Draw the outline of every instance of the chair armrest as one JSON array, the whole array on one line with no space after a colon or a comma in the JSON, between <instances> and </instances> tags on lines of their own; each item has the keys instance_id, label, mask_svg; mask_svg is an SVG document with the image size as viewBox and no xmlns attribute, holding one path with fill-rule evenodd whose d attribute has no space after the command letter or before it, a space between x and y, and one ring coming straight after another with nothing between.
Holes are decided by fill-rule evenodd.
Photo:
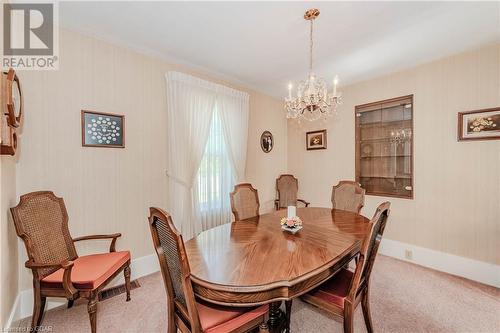
<instances>
[{"instance_id":1,"label":"chair armrest","mask_svg":"<svg viewBox=\"0 0 500 333\"><path fill-rule=\"evenodd\" d=\"M297 199L297 201L301 202L307 207L308 207L310 203L302 199Z\"/></svg>"},{"instance_id":2,"label":"chair armrest","mask_svg":"<svg viewBox=\"0 0 500 333\"><path fill-rule=\"evenodd\" d=\"M36 263L31 260L25 261L25 267L29 268L33 270L38 270L48 268L60 268L64 269L62 282L63 288L68 299L73 299L77 298L78 291L73 285L71 281L71 272L74 265L73 261L64 260L59 263Z\"/></svg>"},{"instance_id":3,"label":"chair armrest","mask_svg":"<svg viewBox=\"0 0 500 333\"><path fill-rule=\"evenodd\" d=\"M73 261L63 260L62 262L56 263L36 263L33 261L29 260L25 262L25 267L32 269L54 268L60 268L67 269L71 268L74 264Z\"/></svg>"},{"instance_id":4,"label":"chair armrest","mask_svg":"<svg viewBox=\"0 0 500 333\"><path fill-rule=\"evenodd\" d=\"M104 235L91 235L74 238L73 237L73 242L76 242L86 240L106 239L112 239L110 246L110 252L115 252L115 246L117 237L121 237L121 233L114 233L116 234Z\"/></svg>"}]
</instances>

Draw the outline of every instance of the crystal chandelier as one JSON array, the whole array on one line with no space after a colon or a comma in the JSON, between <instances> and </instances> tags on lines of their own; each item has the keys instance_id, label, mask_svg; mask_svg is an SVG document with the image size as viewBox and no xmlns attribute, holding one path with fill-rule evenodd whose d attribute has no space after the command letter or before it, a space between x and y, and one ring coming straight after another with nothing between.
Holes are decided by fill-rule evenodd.
<instances>
[{"instance_id":1,"label":"crystal chandelier","mask_svg":"<svg viewBox=\"0 0 500 333\"><path fill-rule=\"evenodd\" d=\"M336 112L337 105L341 104L341 95L337 91L338 79L337 75L333 80L333 89L330 94L327 89L327 84L324 79L316 76L313 71L313 23L320 13L318 9L308 9L304 15L304 19L310 22L310 51L309 74L308 78L302 81L298 84L296 97L292 97L292 90L293 86L290 82L288 86L288 96L285 100L285 109L287 113L287 118L305 119L311 121L317 120L321 118L325 118L332 115Z\"/></svg>"}]
</instances>

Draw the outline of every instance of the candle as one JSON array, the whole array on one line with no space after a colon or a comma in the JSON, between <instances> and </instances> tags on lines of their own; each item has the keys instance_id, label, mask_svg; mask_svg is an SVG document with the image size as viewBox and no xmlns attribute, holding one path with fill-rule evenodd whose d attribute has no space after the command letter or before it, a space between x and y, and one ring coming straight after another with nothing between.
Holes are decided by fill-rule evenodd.
<instances>
[{"instance_id":1,"label":"candle","mask_svg":"<svg viewBox=\"0 0 500 333\"><path fill-rule=\"evenodd\" d=\"M333 80L333 95L334 97L337 96L337 90L338 80L338 76L336 75Z\"/></svg>"},{"instance_id":2,"label":"candle","mask_svg":"<svg viewBox=\"0 0 500 333\"><path fill-rule=\"evenodd\" d=\"M288 218L292 218L296 216L296 207L294 206L288 206L287 209L287 216Z\"/></svg>"},{"instance_id":3,"label":"candle","mask_svg":"<svg viewBox=\"0 0 500 333\"><path fill-rule=\"evenodd\" d=\"M290 100L292 99L291 95L292 97L292 90L293 86L292 83L289 83L288 86L288 99Z\"/></svg>"}]
</instances>

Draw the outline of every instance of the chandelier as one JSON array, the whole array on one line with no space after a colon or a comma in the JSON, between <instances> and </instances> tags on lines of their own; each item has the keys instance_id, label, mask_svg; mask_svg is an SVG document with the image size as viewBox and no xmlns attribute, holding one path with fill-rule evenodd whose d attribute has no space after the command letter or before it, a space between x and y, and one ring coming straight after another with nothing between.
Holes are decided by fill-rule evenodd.
<instances>
[{"instance_id":1,"label":"chandelier","mask_svg":"<svg viewBox=\"0 0 500 333\"><path fill-rule=\"evenodd\" d=\"M307 79L299 82L297 89L296 97L292 97L292 82L288 86L288 96L285 100L285 107L287 118L298 119L304 119L312 121L331 116L336 112L337 105L341 104L341 95L337 92L338 76L335 76L333 80L333 88L330 94L328 91L327 84L324 79L316 76L313 71L313 23L320 13L318 9L308 9L304 15L304 19L310 22L310 50L309 75Z\"/></svg>"}]
</instances>

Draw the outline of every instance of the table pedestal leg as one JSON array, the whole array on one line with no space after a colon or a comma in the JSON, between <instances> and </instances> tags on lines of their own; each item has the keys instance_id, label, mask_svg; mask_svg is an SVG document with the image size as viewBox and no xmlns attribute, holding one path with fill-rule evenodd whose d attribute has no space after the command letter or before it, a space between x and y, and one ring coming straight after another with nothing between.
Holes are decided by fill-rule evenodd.
<instances>
[{"instance_id":1,"label":"table pedestal leg","mask_svg":"<svg viewBox=\"0 0 500 333\"><path fill-rule=\"evenodd\" d=\"M285 320L284 315L280 308L280 304L283 302L280 301L276 302L270 303L269 312L269 319L268 323L269 327L269 331L272 333L281 333L285 327Z\"/></svg>"},{"instance_id":2,"label":"table pedestal leg","mask_svg":"<svg viewBox=\"0 0 500 333\"><path fill-rule=\"evenodd\" d=\"M286 310L285 315L285 333L290 333L290 324L291 316L292 300L287 300L289 301L285 301L285 308Z\"/></svg>"}]
</instances>

